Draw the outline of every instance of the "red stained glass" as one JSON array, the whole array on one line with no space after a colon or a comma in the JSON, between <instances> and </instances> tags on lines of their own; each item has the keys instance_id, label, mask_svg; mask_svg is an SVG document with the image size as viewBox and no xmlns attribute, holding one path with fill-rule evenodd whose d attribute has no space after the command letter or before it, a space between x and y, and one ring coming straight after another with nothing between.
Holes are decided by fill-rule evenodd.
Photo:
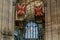
<instances>
[{"instance_id":1,"label":"red stained glass","mask_svg":"<svg viewBox=\"0 0 60 40\"><path fill-rule=\"evenodd\" d=\"M24 4L22 5L18 4L17 7L17 14L20 15L25 14L25 5Z\"/></svg>"},{"instance_id":2,"label":"red stained glass","mask_svg":"<svg viewBox=\"0 0 60 40\"><path fill-rule=\"evenodd\" d=\"M36 6L35 9L35 16L42 16L43 14L42 7L40 6Z\"/></svg>"}]
</instances>

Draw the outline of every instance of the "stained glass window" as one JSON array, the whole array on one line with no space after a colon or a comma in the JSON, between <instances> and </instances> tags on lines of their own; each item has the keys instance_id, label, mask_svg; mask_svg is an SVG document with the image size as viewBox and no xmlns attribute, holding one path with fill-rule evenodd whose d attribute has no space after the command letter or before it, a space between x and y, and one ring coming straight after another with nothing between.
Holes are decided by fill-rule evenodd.
<instances>
[{"instance_id":1,"label":"stained glass window","mask_svg":"<svg viewBox=\"0 0 60 40\"><path fill-rule=\"evenodd\" d=\"M25 28L26 28L25 38L29 38L28 39L32 38L36 38L37 40L38 36L38 27L37 23L32 22L28 22Z\"/></svg>"}]
</instances>

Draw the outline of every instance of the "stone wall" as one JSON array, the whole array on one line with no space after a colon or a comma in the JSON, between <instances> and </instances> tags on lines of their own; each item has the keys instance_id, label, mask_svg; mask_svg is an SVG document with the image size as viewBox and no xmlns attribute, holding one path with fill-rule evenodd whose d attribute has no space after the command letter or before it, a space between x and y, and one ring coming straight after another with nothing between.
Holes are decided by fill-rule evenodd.
<instances>
[{"instance_id":1,"label":"stone wall","mask_svg":"<svg viewBox=\"0 0 60 40\"><path fill-rule=\"evenodd\" d=\"M7 40L3 38L4 36L1 34L4 33L4 30L7 34L9 31L11 34L13 34L14 23L13 23L14 18L13 18L13 13L12 13L12 0L0 0L0 40ZM13 37L12 35L11 37ZM11 40L13 40L12 38ZM8 36L7 36L8 37ZM8 39L7 39L8 40Z\"/></svg>"},{"instance_id":2,"label":"stone wall","mask_svg":"<svg viewBox=\"0 0 60 40\"><path fill-rule=\"evenodd\" d=\"M45 25L46 29L45 33L46 35L45 34L46 38L44 39L49 40L60 40L59 36L60 38L60 31L59 33L60 29L60 20L59 22L60 18L60 14L59 16L60 12L60 7L59 3L60 5L59 0L47 0L47 6L45 10L46 10L46 17L45 15L46 19L45 17L46 20L46 24L45 22L46 26Z\"/></svg>"}]
</instances>

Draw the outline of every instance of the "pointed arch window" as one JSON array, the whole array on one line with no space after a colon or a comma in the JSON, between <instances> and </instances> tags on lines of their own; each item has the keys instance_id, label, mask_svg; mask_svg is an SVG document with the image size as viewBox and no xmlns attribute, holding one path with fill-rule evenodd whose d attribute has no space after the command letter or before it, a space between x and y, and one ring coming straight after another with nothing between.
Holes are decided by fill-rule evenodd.
<instances>
[{"instance_id":1,"label":"pointed arch window","mask_svg":"<svg viewBox=\"0 0 60 40\"><path fill-rule=\"evenodd\" d=\"M26 25L25 30L26 28L25 38L31 39L32 38L33 38L36 39L34 38L38 39L38 27L37 23L32 22L28 22Z\"/></svg>"}]
</instances>

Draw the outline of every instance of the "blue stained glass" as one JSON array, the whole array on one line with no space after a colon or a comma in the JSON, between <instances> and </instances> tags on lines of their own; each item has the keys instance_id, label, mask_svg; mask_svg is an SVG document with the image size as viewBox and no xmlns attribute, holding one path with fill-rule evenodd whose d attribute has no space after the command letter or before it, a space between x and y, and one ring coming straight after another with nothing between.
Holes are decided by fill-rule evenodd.
<instances>
[{"instance_id":1,"label":"blue stained glass","mask_svg":"<svg viewBox=\"0 0 60 40\"><path fill-rule=\"evenodd\" d=\"M30 38L28 39L33 38L38 38L38 27L37 23L33 22L29 22L29 24L28 22L25 28L26 28L25 38Z\"/></svg>"}]
</instances>

